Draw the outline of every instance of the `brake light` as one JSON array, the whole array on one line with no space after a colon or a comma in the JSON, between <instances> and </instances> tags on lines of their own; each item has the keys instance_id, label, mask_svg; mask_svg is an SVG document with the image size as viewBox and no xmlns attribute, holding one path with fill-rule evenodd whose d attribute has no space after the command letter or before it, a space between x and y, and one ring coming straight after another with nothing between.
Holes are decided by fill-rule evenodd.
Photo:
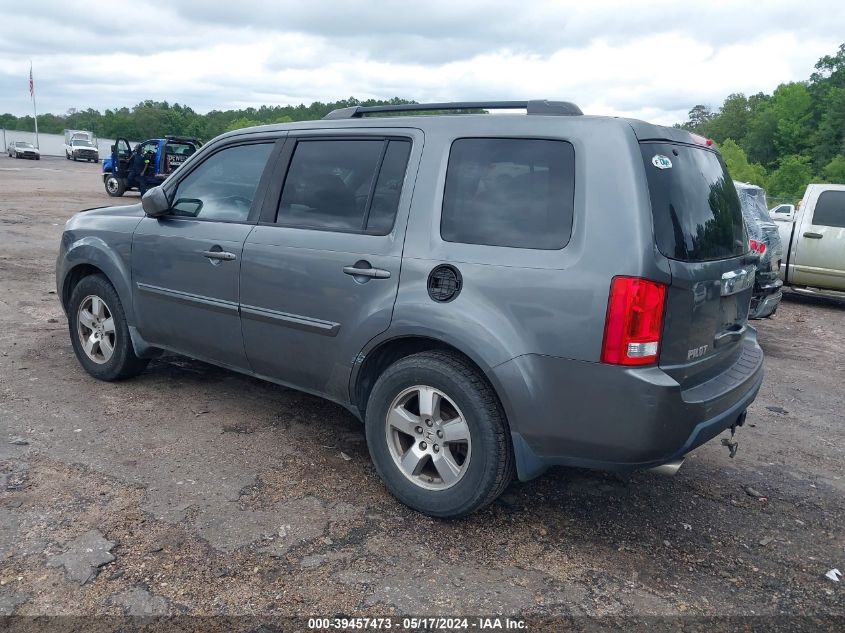
<instances>
[{"instance_id":1,"label":"brake light","mask_svg":"<svg viewBox=\"0 0 845 633\"><path fill-rule=\"evenodd\" d=\"M695 143L706 147L711 147L714 142L713 140L697 134L689 133Z\"/></svg>"},{"instance_id":2,"label":"brake light","mask_svg":"<svg viewBox=\"0 0 845 633\"><path fill-rule=\"evenodd\" d=\"M608 305L601 358L602 362L621 365L648 365L657 361L662 331L666 289L664 284L637 277L617 276L612 280Z\"/></svg>"},{"instance_id":3,"label":"brake light","mask_svg":"<svg viewBox=\"0 0 845 633\"><path fill-rule=\"evenodd\" d=\"M750 249L762 255L766 252L766 245L764 242L752 239L749 242Z\"/></svg>"}]
</instances>

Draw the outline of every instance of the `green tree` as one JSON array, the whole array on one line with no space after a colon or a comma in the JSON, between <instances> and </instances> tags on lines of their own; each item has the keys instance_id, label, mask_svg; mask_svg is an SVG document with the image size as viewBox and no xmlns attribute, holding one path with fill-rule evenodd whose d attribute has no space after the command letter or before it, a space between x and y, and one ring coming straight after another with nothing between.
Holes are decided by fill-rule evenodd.
<instances>
[{"instance_id":1,"label":"green tree","mask_svg":"<svg viewBox=\"0 0 845 633\"><path fill-rule=\"evenodd\" d=\"M782 159L779 166L771 175L769 182L769 193L775 196L791 197L796 198L800 197L813 178L813 173L809 157L800 155L789 155Z\"/></svg>"},{"instance_id":2,"label":"green tree","mask_svg":"<svg viewBox=\"0 0 845 633\"><path fill-rule=\"evenodd\" d=\"M772 102L772 108L777 119L777 128L774 141L779 154L782 155L803 153L810 146L812 138L811 120L812 116L812 98L806 85L802 83L780 84L774 92Z\"/></svg>"},{"instance_id":3,"label":"green tree","mask_svg":"<svg viewBox=\"0 0 845 633\"><path fill-rule=\"evenodd\" d=\"M824 167L823 172L824 177L829 183L838 184L845 184L845 157L840 155L835 157Z\"/></svg>"},{"instance_id":4,"label":"green tree","mask_svg":"<svg viewBox=\"0 0 845 633\"><path fill-rule=\"evenodd\" d=\"M702 127L707 136L714 139L717 143L721 143L728 139L740 140L747 134L750 115L749 101L742 93L729 95L726 99L718 114Z\"/></svg>"},{"instance_id":5,"label":"green tree","mask_svg":"<svg viewBox=\"0 0 845 633\"><path fill-rule=\"evenodd\" d=\"M682 125L683 128L696 133L704 133L704 127L716 116L707 105L697 104L688 112L688 121Z\"/></svg>"},{"instance_id":6,"label":"green tree","mask_svg":"<svg viewBox=\"0 0 845 633\"><path fill-rule=\"evenodd\" d=\"M753 113L749 120L748 132L742 140L742 145L747 154L750 161L770 166L776 163L778 154L775 144L775 139L778 128L777 113L767 104L763 104Z\"/></svg>"},{"instance_id":7,"label":"green tree","mask_svg":"<svg viewBox=\"0 0 845 633\"><path fill-rule=\"evenodd\" d=\"M730 176L735 180L746 182L765 188L767 184L767 176L765 168L758 164L750 164L744 151L736 142L728 137L719 147L722 156L728 168Z\"/></svg>"}]
</instances>

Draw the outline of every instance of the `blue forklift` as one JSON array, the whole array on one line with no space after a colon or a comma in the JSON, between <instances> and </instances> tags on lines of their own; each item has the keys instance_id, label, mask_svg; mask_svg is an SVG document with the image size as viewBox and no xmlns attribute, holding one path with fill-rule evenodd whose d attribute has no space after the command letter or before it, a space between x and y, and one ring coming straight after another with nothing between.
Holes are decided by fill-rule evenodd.
<instances>
[{"instance_id":1,"label":"blue forklift","mask_svg":"<svg viewBox=\"0 0 845 633\"><path fill-rule=\"evenodd\" d=\"M140 151L144 154L145 166L140 174L133 173L130 167L133 151L127 139L119 138L111 148L111 157L103 160L102 168L105 190L109 196L119 197L129 190L141 190L139 179L143 178L144 190L159 185L178 167L183 163L201 147L201 143L193 138L167 135L162 138L147 140L140 144Z\"/></svg>"}]
</instances>

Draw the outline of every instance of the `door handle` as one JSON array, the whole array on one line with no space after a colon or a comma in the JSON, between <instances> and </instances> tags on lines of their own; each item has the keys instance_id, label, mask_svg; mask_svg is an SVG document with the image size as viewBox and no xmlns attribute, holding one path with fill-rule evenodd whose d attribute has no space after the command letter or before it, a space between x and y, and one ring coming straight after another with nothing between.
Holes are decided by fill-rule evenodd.
<instances>
[{"instance_id":1,"label":"door handle","mask_svg":"<svg viewBox=\"0 0 845 633\"><path fill-rule=\"evenodd\" d=\"M714 338L714 347L718 348L730 342L741 340L746 330L746 326L734 326L717 334Z\"/></svg>"},{"instance_id":2,"label":"door handle","mask_svg":"<svg viewBox=\"0 0 845 633\"><path fill-rule=\"evenodd\" d=\"M823 238L823 234L815 232L805 232L804 231L803 236L812 239L821 239Z\"/></svg>"},{"instance_id":3,"label":"door handle","mask_svg":"<svg viewBox=\"0 0 845 633\"><path fill-rule=\"evenodd\" d=\"M391 277L390 271L376 268L359 268L355 266L346 266L342 268L344 273L356 277L362 277L378 279L387 279Z\"/></svg>"},{"instance_id":4,"label":"door handle","mask_svg":"<svg viewBox=\"0 0 845 633\"><path fill-rule=\"evenodd\" d=\"M206 250L207 251L202 251L202 255L207 258L213 260L232 261L236 260L236 255L233 253L224 251L220 251Z\"/></svg>"}]
</instances>

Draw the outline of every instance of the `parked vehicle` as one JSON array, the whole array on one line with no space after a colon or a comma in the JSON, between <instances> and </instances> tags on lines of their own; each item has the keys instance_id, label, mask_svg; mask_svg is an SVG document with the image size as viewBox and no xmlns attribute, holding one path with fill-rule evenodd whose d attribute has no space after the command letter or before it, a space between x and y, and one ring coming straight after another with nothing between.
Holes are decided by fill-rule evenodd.
<instances>
[{"instance_id":1,"label":"parked vehicle","mask_svg":"<svg viewBox=\"0 0 845 633\"><path fill-rule=\"evenodd\" d=\"M762 352L747 321L757 256L749 250L738 195L712 142L682 130L612 117L585 117L572 103L525 101L347 108L330 113L324 120L250 128L217 136L139 204L77 213L66 225L57 262L57 290L68 316L71 342L82 367L97 379L116 380L136 375L159 350L173 351L334 400L364 421L368 446L377 471L397 499L437 518L463 516L493 501L515 474L527 481L554 464L626 471L651 467L674 473L687 453L726 430L741 426L763 380ZM418 110L525 108L528 115L403 116Z\"/></svg>"},{"instance_id":2,"label":"parked vehicle","mask_svg":"<svg viewBox=\"0 0 845 633\"><path fill-rule=\"evenodd\" d=\"M766 192L761 188L755 185L735 181L749 238L750 249L759 254L760 260L757 267L749 318L756 319L770 317L775 313L782 298L782 281L779 277L779 268L783 255L783 251L777 227L769 214L766 201Z\"/></svg>"},{"instance_id":3,"label":"parked vehicle","mask_svg":"<svg viewBox=\"0 0 845 633\"><path fill-rule=\"evenodd\" d=\"M160 184L177 168L196 152L201 145L196 139L183 137L167 136L163 138L146 140L141 145L141 150L148 160L147 170L142 176L145 180L145 188L150 188ZM111 157L103 160L103 180L106 191L110 196L120 197L128 190L139 189L139 176L130 169L132 150L128 141L122 138L113 144Z\"/></svg>"},{"instance_id":4,"label":"parked vehicle","mask_svg":"<svg viewBox=\"0 0 845 633\"><path fill-rule=\"evenodd\" d=\"M786 256L780 267L781 276L786 286L797 293L845 298L845 227L845 185L821 184L810 184L791 221L777 222L781 240L786 246Z\"/></svg>"},{"instance_id":5,"label":"parked vehicle","mask_svg":"<svg viewBox=\"0 0 845 633\"><path fill-rule=\"evenodd\" d=\"M781 204L769 210L770 218L776 221L787 221L791 222L794 218L795 210L795 205L791 204Z\"/></svg>"},{"instance_id":6,"label":"parked vehicle","mask_svg":"<svg viewBox=\"0 0 845 633\"><path fill-rule=\"evenodd\" d=\"M97 146L90 141L82 139L73 139L70 144L65 149L67 160L84 160L99 163L99 152Z\"/></svg>"},{"instance_id":7,"label":"parked vehicle","mask_svg":"<svg viewBox=\"0 0 845 633\"><path fill-rule=\"evenodd\" d=\"M82 159L92 161L99 162L99 154L96 137L92 131L65 129L64 133L65 155L68 160L77 160Z\"/></svg>"},{"instance_id":8,"label":"parked vehicle","mask_svg":"<svg viewBox=\"0 0 845 633\"><path fill-rule=\"evenodd\" d=\"M40 150L30 143L23 141L12 141L7 148L7 152L9 156L18 159L23 158L40 160Z\"/></svg>"}]
</instances>

